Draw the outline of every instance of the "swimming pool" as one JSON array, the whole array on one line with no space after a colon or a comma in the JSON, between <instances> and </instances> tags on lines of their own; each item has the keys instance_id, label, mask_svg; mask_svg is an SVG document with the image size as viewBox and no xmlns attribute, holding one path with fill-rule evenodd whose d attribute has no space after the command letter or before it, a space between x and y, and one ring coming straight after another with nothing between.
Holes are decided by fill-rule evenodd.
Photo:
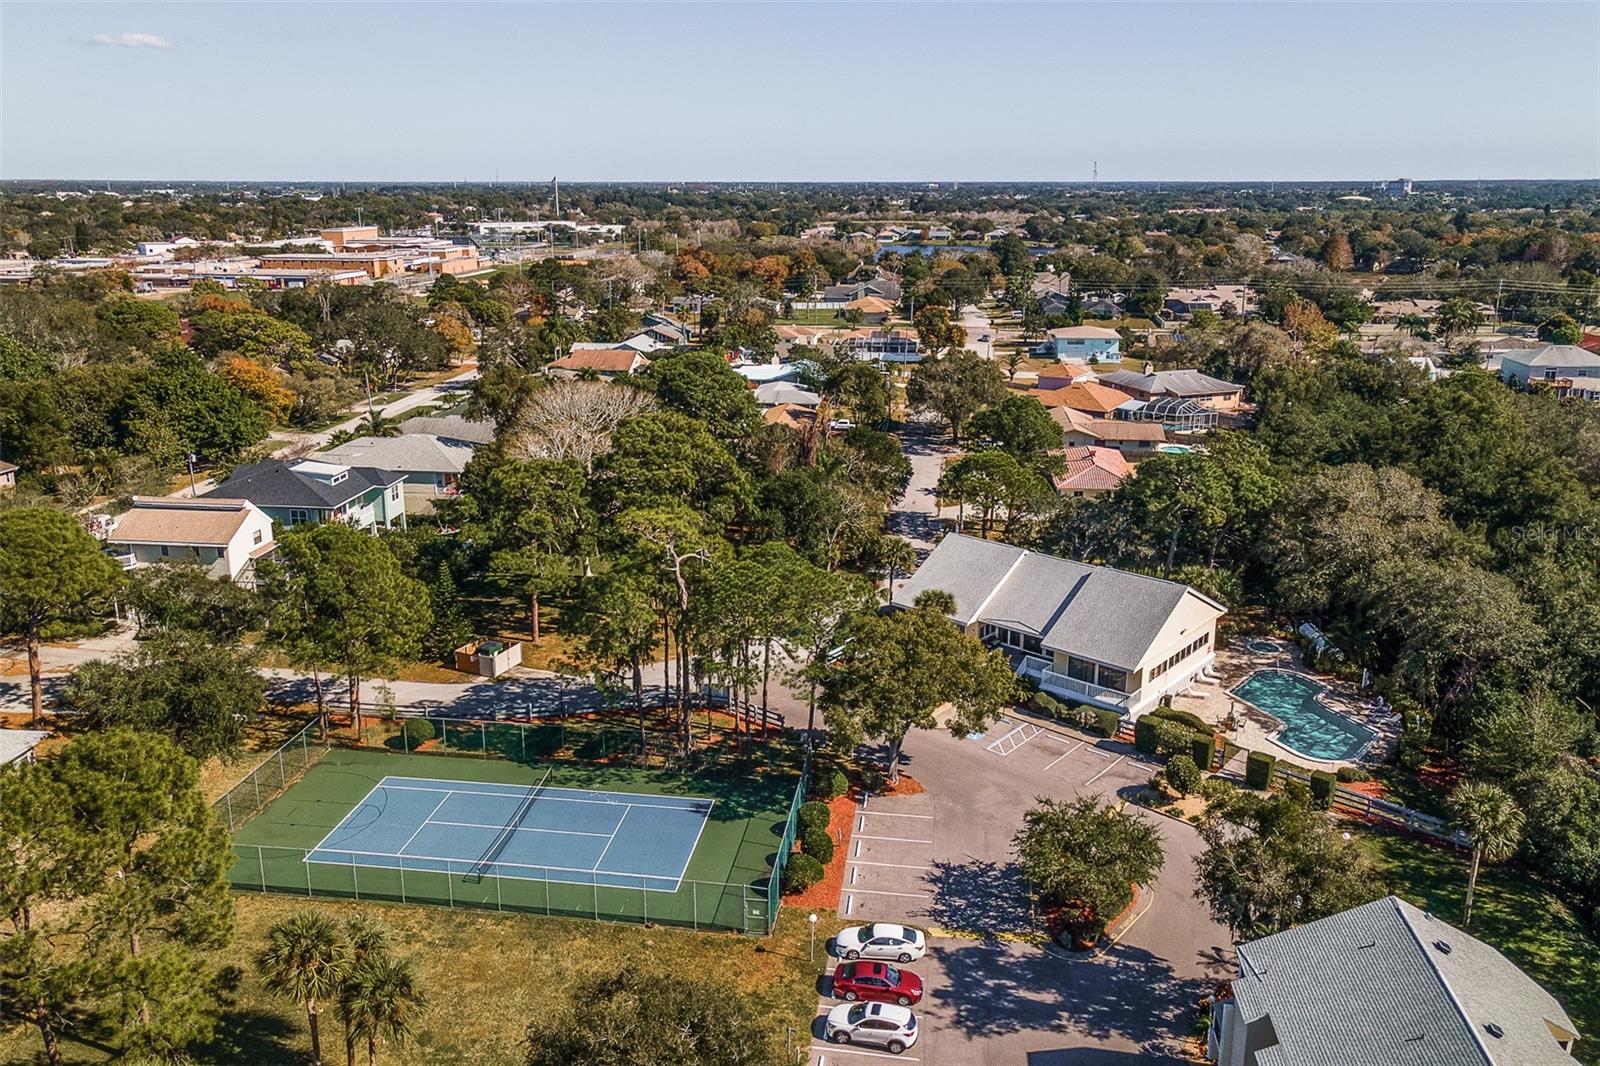
<instances>
[{"instance_id":1,"label":"swimming pool","mask_svg":"<svg viewBox=\"0 0 1600 1066\"><path fill-rule=\"evenodd\" d=\"M1268 713L1283 723L1283 728L1270 738L1276 743L1308 757L1321 760L1356 760L1377 737L1373 731L1324 705L1318 697L1327 687L1305 675L1281 670L1257 670L1232 691L1234 695Z\"/></svg>"},{"instance_id":2,"label":"swimming pool","mask_svg":"<svg viewBox=\"0 0 1600 1066\"><path fill-rule=\"evenodd\" d=\"M1245 641L1245 646L1248 650L1260 654L1278 654L1286 650L1276 642L1268 639L1257 638Z\"/></svg>"}]
</instances>

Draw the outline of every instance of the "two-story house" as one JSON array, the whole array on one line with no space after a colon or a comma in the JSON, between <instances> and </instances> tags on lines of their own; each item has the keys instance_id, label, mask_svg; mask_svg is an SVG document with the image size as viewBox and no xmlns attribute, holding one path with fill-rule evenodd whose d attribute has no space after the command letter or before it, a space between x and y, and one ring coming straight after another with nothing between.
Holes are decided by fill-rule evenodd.
<instances>
[{"instance_id":1,"label":"two-story house","mask_svg":"<svg viewBox=\"0 0 1600 1066\"><path fill-rule=\"evenodd\" d=\"M458 493L457 483L473 454L474 446L450 442L429 434L415 433L389 437L363 437L348 441L317 456L319 461L357 467L382 469L403 476L407 513L432 513L434 499L454 496Z\"/></svg>"},{"instance_id":2,"label":"two-story house","mask_svg":"<svg viewBox=\"0 0 1600 1066\"><path fill-rule=\"evenodd\" d=\"M1109 328L1085 325L1077 325L1050 330L1045 341L1039 346L1038 353L1062 360L1070 359L1088 362L1120 359L1121 336L1117 331Z\"/></svg>"},{"instance_id":3,"label":"two-story house","mask_svg":"<svg viewBox=\"0 0 1600 1066\"><path fill-rule=\"evenodd\" d=\"M126 569L165 563L193 563L206 567L211 576L249 586L254 584L254 563L275 548L271 518L262 510L244 499L210 496L198 499L134 496L132 508L117 517L105 536L106 551Z\"/></svg>"},{"instance_id":4,"label":"two-story house","mask_svg":"<svg viewBox=\"0 0 1600 1066\"><path fill-rule=\"evenodd\" d=\"M937 589L949 593L957 601L951 620L989 645L1005 649L1019 672L1037 680L1042 689L1069 699L1123 712L1125 717L1137 718L1171 694L1188 688L1214 660L1215 629L1227 608L1184 584L1047 555L960 534L950 534L938 543L919 569L892 595L892 605L909 608L922 590Z\"/></svg>"},{"instance_id":5,"label":"two-story house","mask_svg":"<svg viewBox=\"0 0 1600 1066\"><path fill-rule=\"evenodd\" d=\"M230 477L201 499L225 498L249 501L283 526L340 521L365 529L406 525L404 475L386 470L307 459L291 461L274 460L238 466Z\"/></svg>"}]
</instances>

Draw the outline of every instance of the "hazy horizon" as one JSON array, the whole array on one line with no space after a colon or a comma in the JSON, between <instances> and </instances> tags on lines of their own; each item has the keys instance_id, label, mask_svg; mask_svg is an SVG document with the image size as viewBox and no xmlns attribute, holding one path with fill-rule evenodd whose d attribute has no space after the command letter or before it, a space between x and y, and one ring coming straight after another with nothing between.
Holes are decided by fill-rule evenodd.
<instances>
[{"instance_id":1,"label":"hazy horizon","mask_svg":"<svg viewBox=\"0 0 1600 1066\"><path fill-rule=\"evenodd\" d=\"M334 5L6 3L0 6L0 178L17 180L319 183L578 182L695 183L1088 183L1097 162L1101 182L1303 182L1595 180L1600 166L1600 5L1563 3L1122 4L460 4L350 3Z\"/></svg>"}]
</instances>

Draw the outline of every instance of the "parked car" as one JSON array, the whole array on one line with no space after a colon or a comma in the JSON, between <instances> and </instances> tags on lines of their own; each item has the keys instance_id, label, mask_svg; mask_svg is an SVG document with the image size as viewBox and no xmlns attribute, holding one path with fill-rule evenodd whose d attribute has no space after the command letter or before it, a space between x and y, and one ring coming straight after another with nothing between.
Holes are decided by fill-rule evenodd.
<instances>
[{"instance_id":1,"label":"parked car","mask_svg":"<svg viewBox=\"0 0 1600 1066\"><path fill-rule=\"evenodd\" d=\"M919 1033L916 1015L908 1008L892 1004L874 1003L845 1003L835 1007L828 1013L825 1025L825 1038L835 1044L859 1044L881 1047L894 1054L899 1054L916 1043Z\"/></svg>"},{"instance_id":2,"label":"parked car","mask_svg":"<svg viewBox=\"0 0 1600 1066\"><path fill-rule=\"evenodd\" d=\"M902 1006L909 1006L919 1002L923 994L922 980L917 975L882 962L856 961L839 963L833 977L833 996L848 1001L858 1000L895 1003Z\"/></svg>"},{"instance_id":3,"label":"parked car","mask_svg":"<svg viewBox=\"0 0 1600 1066\"><path fill-rule=\"evenodd\" d=\"M925 937L921 931L911 927L885 923L843 929L835 938L835 946L840 957L848 961L861 958L897 961L901 963L910 963L922 958L926 949Z\"/></svg>"}]
</instances>

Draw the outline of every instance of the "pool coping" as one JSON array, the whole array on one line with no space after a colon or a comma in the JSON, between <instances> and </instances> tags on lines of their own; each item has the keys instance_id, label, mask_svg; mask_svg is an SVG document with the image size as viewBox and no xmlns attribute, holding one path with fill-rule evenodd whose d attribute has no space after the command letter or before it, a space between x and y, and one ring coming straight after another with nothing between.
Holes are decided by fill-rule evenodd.
<instances>
[{"instance_id":1,"label":"pool coping","mask_svg":"<svg viewBox=\"0 0 1600 1066\"><path fill-rule=\"evenodd\" d=\"M1333 687L1304 671L1272 666L1255 667L1234 685L1226 690L1230 698L1236 699L1277 724L1278 729L1265 736L1265 740L1296 758L1332 767L1360 765L1383 737L1380 733L1337 708L1323 698ZM1237 690L1259 673L1282 673L1305 678L1319 685L1319 691L1312 697L1330 713L1337 715L1369 733L1371 737L1352 758L1330 759L1304 753L1277 739L1287 726L1283 719L1240 695Z\"/></svg>"}]
</instances>

